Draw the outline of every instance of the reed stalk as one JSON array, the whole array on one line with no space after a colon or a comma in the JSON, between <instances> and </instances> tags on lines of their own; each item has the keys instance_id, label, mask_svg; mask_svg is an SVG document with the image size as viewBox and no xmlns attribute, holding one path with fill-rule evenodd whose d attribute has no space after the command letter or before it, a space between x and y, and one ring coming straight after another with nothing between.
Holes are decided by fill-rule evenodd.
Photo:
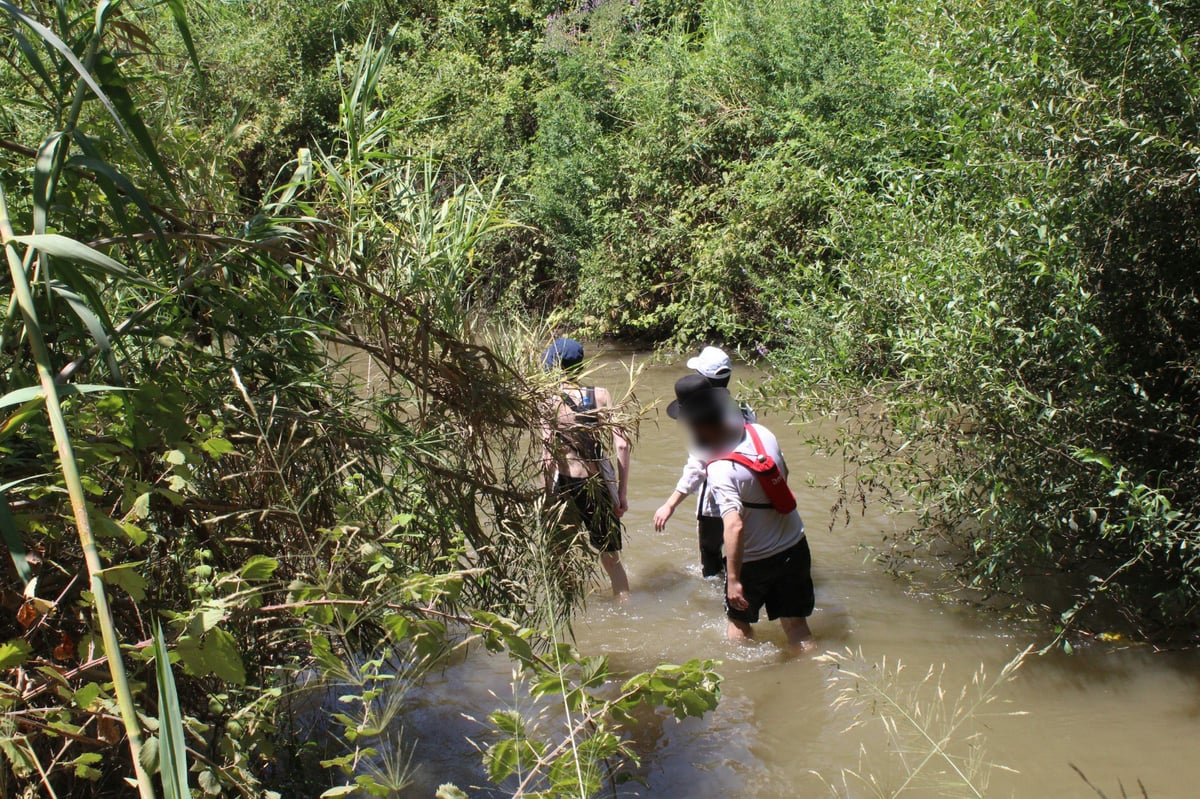
<instances>
[{"instance_id":1,"label":"reed stalk","mask_svg":"<svg viewBox=\"0 0 1200 799\"><path fill-rule=\"evenodd\" d=\"M61 473L69 495L81 547L87 568L90 588L115 694L127 735L135 777L141 799L156 799L150 777L141 763L142 733L121 652L115 624L101 575L102 565L93 534L83 485L70 435L57 391L51 357L42 332L28 279L27 268L32 259L33 247L27 248L24 262L18 255L4 195L0 191L0 243L4 246L15 296L23 318L28 342L36 367L60 463Z\"/></svg>"}]
</instances>

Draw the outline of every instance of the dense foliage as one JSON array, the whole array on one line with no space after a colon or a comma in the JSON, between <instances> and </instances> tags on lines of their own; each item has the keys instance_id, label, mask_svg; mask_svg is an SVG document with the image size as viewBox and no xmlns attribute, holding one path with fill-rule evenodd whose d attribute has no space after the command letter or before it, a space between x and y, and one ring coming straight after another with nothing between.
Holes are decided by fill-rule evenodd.
<instances>
[{"instance_id":1,"label":"dense foliage","mask_svg":"<svg viewBox=\"0 0 1200 799\"><path fill-rule=\"evenodd\" d=\"M334 107L323 128L255 198L231 155L240 132L207 113L221 96L192 46L197 39L180 5L62 2L40 13L0 6L6 24L0 213L7 314L0 326L0 526L5 546L0 643L0 791L4 796L184 796L392 796L405 787L409 744L398 735L406 691L428 670L476 642L513 658L517 695L555 699L568 737L502 712L481 732L490 776L551 795L588 793L637 755L625 743L628 714L646 704L689 716L712 709L718 688L710 663L665 667L647 675L618 675L569 646L566 629L593 565L540 496L542 443L534 436L550 386L532 359L542 335L488 327L470 303L483 243L512 226L496 187L445 179L433 161L412 158L397 144L398 112L380 102L380 81L394 55L397 31L367 34L351 52L329 50ZM606 423L633 425L633 408L621 407ZM198 82L194 105L179 94L188 79Z\"/></svg>"},{"instance_id":2,"label":"dense foliage","mask_svg":"<svg viewBox=\"0 0 1200 799\"><path fill-rule=\"evenodd\" d=\"M509 652L531 694L560 696L578 723L567 745L521 718L498 712L485 766L494 780L548 794L597 791L610 763L630 758L619 724L642 701L696 714L711 707L717 684L706 663L665 670L612 691L615 674L563 645L563 628L589 571L535 495L537 455L528 436L547 388L528 366L534 338L484 324L513 312L603 335L676 344L715 338L770 356L785 403L843 417L834 445L848 463L843 504L878 489L919 516L896 555L936 554L965 583L1097 629L1120 613L1141 636L1192 640L1200 623L1200 307L1194 265L1200 240L1198 15L1186 0L1000 0L589 0L344 0L53 3L0 6L0 234L7 261L0 343L0 524L6 546L0 638L0 793L82 795L124 791L126 779L218 794L393 792L404 780L391 736L406 684L469 639ZM332 690L344 701L311 736L313 708ZM97 768L118 750L122 768Z\"/></svg>"},{"instance_id":3,"label":"dense foliage","mask_svg":"<svg viewBox=\"0 0 1200 799\"><path fill-rule=\"evenodd\" d=\"M1196 281L1198 74L1195 62L1200 19L1186 2L1043 0L1030 4L959 1L627 2L442 4L388 9L404 27L405 55L382 82L382 93L406 121L404 138L412 153L435 153L452 173L507 176L513 211L524 223L487 247L491 273L479 296L608 335L678 343L713 337L771 354L783 391L800 396L797 404L849 411L841 444L854 466L846 492L882 486L919 511L920 522L898 550L945 554L970 585L1028 599L1071 622L1086 605L1094 627L1122 614L1145 637L1191 636L1200 620L1197 481L1200 443ZM278 40L307 39L281 15Z\"/></svg>"}]
</instances>

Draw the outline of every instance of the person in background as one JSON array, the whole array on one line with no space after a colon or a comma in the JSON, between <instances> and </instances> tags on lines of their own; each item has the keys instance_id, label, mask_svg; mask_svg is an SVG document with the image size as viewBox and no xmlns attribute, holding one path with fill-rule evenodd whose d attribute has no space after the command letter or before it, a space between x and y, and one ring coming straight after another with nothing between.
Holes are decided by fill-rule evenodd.
<instances>
[{"instance_id":1,"label":"person in background","mask_svg":"<svg viewBox=\"0 0 1200 799\"><path fill-rule=\"evenodd\" d=\"M719 511L705 483L705 461L690 453L674 492L656 512L653 519L655 530L662 533L680 503L690 494L698 491L697 514L697 526L702 574L706 578L721 574L724 570L723 540L724 530ZM727 388L732 378L732 364L728 355L718 347L707 346L696 357L689 359L686 365L715 388ZM745 403L740 403L739 408L746 424L756 422L755 412Z\"/></svg>"},{"instance_id":2,"label":"person in background","mask_svg":"<svg viewBox=\"0 0 1200 799\"><path fill-rule=\"evenodd\" d=\"M630 466L630 442L617 428L612 429L612 444L616 462L615 469L602 440L602 418L604 410L612 407L611 395L606 388L581 385L580 380L585 350L577 340L559 337L542 354L542 365L548 371L560 371L562 380L557 400L549 411L544 433L544 470L548 493L568 502L577 523L587 530L591 546L600 553L600 560L610 579L614 596L626 599L630 590L628 578L621 559L623 525L620 520L628 508L627 494Z\"/></svg>"},{"instance_id":3,"label":"person in background","mask_svg":"<svg viewBox=\"0 0 1200 799\"><path fill-rule=\"evenodd\" d=\"M747 642L753 638L753 628L764 606L770 620L779 619L791 647L800 652L813 648L812 634L806 619L813 613L815 599L809 548L795 498L787 484L787 468L776 437L764 426L745 422L727 390L689 376L675 383L676 398L667 409L668 416L686 423L695 452L706 458L708 487L722 516L726 556L725 605L730 641Z\"/></svg>"}]
</instances>

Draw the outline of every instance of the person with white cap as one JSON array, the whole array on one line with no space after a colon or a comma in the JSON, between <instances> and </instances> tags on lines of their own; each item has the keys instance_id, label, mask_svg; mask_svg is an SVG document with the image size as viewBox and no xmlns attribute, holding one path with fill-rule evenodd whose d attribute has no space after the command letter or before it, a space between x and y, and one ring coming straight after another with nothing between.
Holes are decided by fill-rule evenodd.
<instances>
[{"instance_id":1,"label":"person with white cap","mask_svg":"<svg viewBox=\"0 0 1200 799\"><path fill-rule=\"evenodd\" d=\"M730 358L724 350L714 346L705 346L697 357L690 358L687 362L687 367L708 379L710 385L716 388L728 388L732 375L732 363ZM738 405L747 423L754 423L757 417L752 408L744 402L740 402Z\"/></svg>"},{"instance_id":2,"label":"person with white cap","mask_svg":"<svg viewBox=\"0 0 1200 799\"><path fill-rule=\"evenodd\" d=\"M724 530L720 511L711 493L707 489L705 460L690 452L675 490L665 503L656 511L653 520L656 531L662 532L678 506L689 495L698 491L697 528L702 574L705 578L720 575L725 569L723 550ZM708 385L714 388L727 389L732 377L732 361L722 349L708 345L697 356L687 360L687 367L706 380ZM757 416L748 404L738 403L744 423L748 424L756 422Z\"/></svg>"}]
</instances>

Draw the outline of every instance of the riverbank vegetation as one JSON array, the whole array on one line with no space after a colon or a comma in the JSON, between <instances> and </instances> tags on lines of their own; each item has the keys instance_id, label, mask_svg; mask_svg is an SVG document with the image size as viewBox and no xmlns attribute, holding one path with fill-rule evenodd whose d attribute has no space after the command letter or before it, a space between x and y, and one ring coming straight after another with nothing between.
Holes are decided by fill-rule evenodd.
<instances>
[{"instance_id":1,"label":"riverbank vegetation","mask_svg":"<svg viewBox=\"0 0 1200 799\"><path fill-rule=\"evenodd\" d=\"M921 516L908 536L891 544L897 567L932 555L977 596L1006 598L1066 629L1120 631L1155 641L1190 642L1200 621L1197 484L1200 438L1196 292L1198 78L1195 51L1200 22L1187 3L1047 1L982 5L968 0L752 3L613 0L583 3L359 3L220 6L201 22L217 82L239 88L222 96L219 117L240 123L235 157L242 195L256 197L297 146L328 126L339 80L332 56L336 40L355 41L380 16L399 24L398 57L381 83L383 101L401 119L404 147L436 158L447 174L484 180L502 176L516 225L484 246L488 271L474 287L477 300L600 335L677 345L717 339L767 356L779 377L771 390L798 410L838 411L849 424L831 444L847 457L846 500L882 489ZM257 64L258 82L244 80L246 63Z\"/></svg>"},{"instance_id":2,"label":"riverbank vegetation","mask_svg":"<svg viewBox=\"0 0 1200 799\"><path fill-rule=\"evenodd\" d=\"M1185 2L882 0L495 2L383 0L0 3L0 190L6 312L0 331L0 527L5 543L0 650L0 790L6 795L101 796L187 783L212 795L389 794L406 776L392 735L404 684L474 640L510 653L530 694L556 697L576 723L561 728L503 712L493 718L485 763L495 781L548 795L597 790L628 757L620 723L642 702L693 715L713 707L718 685L709 663L664 668L612 690L618 675L569 647L568 622L591 570L537 497L539 455L528 435L548 389L530 357L542 342L509 322L516 315L593 334L674 345L718 339L767 356L777 375L771 389L794 409L841 414L846 500L879 491L920 510L918 525L894 547L900 563L934 554L966 585L1025 603L1063 625L1095 629L1120 615L1138 637L1191 643L1200 621L1200 435L1197 153L1200 20ZM632 402L613 423L635 424ZM327 695L340 709L313 715Z\"/></svg>"},{"instance_id":3,"label":"riverbank vegetation","mask_svg":"<svg viewBox=\"0 0 1200 799\"><path fill-rule=\"evenodd\" d=\"M379 7L402 21L402 54L381 91L406 122L402 136L413 151L434 154L449 172L482 178L504 174L513 213L521 222L486 248L490 272L475 288L493 306L542 315L595 334L676 344L717 339L766 354L779 376L772 390L798 409L838 411L849 424L832 443L848 460L846 499L880 490L919 512L918 524L892 547L897 567L932 555L977 596L1006 598L1064 628L1183 643L1193 640L1200 617L1196 467L1200 454L1195 257L1197 234L1197 17L1184 2L1085 4L1076 0L986 4L956 0L750 3L612 0L579 4L475 3ZM288 114L316 113L336 82L312 22L300 3L275 21L273 41L299 42L273 62L303 94L256 93L262 127L244 175L268 175L291 151ZM339 11L347 35L364 28L362 3ZM251 48L225 67L268 57Z\"/></svg>"}]
</instances>

